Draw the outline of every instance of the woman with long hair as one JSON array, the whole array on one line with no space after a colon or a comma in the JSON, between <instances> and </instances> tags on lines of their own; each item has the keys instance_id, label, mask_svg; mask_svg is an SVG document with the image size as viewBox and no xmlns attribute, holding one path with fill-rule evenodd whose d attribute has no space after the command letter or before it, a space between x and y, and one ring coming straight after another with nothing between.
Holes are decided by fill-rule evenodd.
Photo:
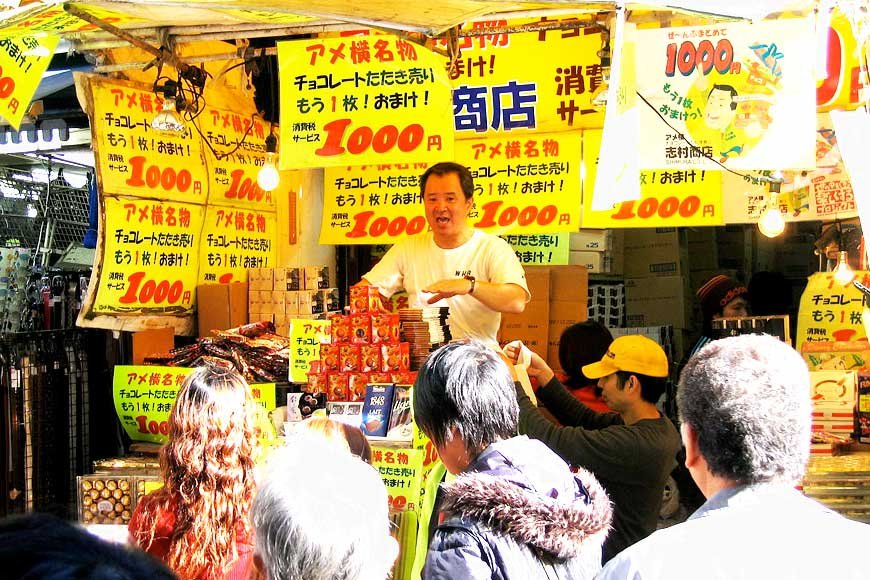
<instances>
[{"instance_id":1,"label":"woman with long hair","mask_svg":"<svg viewBox=\"0 0 870 580\"><path fill-rule=\"evenodd\" d=\"M255 405L248 385L242 376L231 368L208 364L199 368L186 378L178 394L169 419L169 440L161 450L160 461L164 486L140 500L129 523L130 541L163 560L183 579L204 580L247 578L251 567L253 540L249 516L255 492L254 471L258 442L255 424Z\"/></svg>"}]
</instances>

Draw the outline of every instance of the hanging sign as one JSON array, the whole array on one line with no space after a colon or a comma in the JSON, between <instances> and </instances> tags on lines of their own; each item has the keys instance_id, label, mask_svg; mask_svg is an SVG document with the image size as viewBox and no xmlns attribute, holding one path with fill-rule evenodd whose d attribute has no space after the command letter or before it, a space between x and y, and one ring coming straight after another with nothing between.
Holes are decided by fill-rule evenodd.
<instances>
[{"instance_id":1,"label":"hanging sign","mask_svg":"<svg viewBox=\"0 0 870 580\"><path fill-rule=\"evenodd\" d=\"M203 160L201 140L191 127L186 126L182 134L155 131L150 123L162 106L162 99L154 93L132 85L93 77L90 81L93 101L92 130L94 134L95 156L102 192L195 203L205 203L207 187L207 170Z\"/></svg>"},{"instance_id":2,"label":"hanging sign","mask_svg":"<svg viewBox=\"0 0 870 580\"><path fill-rule=\"evenodd\" d=\"M818 110L823 111L850 109L856 109L861 103L859 94L862 87L861 59L863 51L856 38L851 23L838 6L832 10L827 37L827 63L823 78L816 88L816 98Z\"/></svg>"},{"instance_id":3,"label":"hanging sign","mask_svg":"<svg viewBox=\"0 0 870 580\"><path fill-rule=\"evenodd\" d=\"M583 186L582 228L637 228L718 225L723 224L722 189L721 172L701 169L670 169L641 171L640 178L641 199L619 202L611 209L603 211L593 211L590 199L597 173L601 135L601 130L588 130L583 132L585 174Z\"/></svg>"},{"instance_id":4,"label":"hanging sign","mask_svg":"<svg viewBox=\"0 0 870 580\"><path fill-rule=\"evenodd\" d=\"M41 34L59 35L79 32L98 31L99 27L70 14L64 10L63 2L54 0L51 6L45 6L44 2L40 4L33 4L24 10L32 10L19 18L6 20L10 22L0 27L0 38ZM105 22L121 27L146 22L146 20L119 12L107 10L88 3L86 11L91 15Z\"/></svg>"},{"instance_id":5,"label":"hanging sign","mask_svg":"<svg viewBox=\"0 0 870 580\"><path fill-rule=\"evenodd\" d=\"M290 323L289 370L289 381L296 383L307 383L307 374L310 370L310 362L320 359L320 344L331 342L331 323L327 320L301 319L292 319Z\"/></svg>"},{"instance_id":6,"label":"hanging sign","mask_svg":"<svg viewBox=\"0 0 870 580\"><path fill-rule=\"evenodd\" d=\"M569 232L564 232L549 234L532 234L506 235L501 237L511 245L521 263L525 265L567 265L569 261Z\"/></svg>"},{"instance_id":7,"label":"hanging sign","mask_svg":"<svg viewBox=\"0 0 870 580\"><path fill-rule=\"evenodd\" d=\"M453 66L448 66L448 74L453 84L454 121L457 138L477 138L504 135L576 130L585 127L602 127L604 107L597 109L591 105L591 98L604 88L599 53L603 46L600 28L593 26L521 33L500 33L459 37L460 56ZM518 26L538 23L542 20L478 20L464 28L471 32L483 28ZM576 18L564 18L554 20L563 23L577 22ZM440 39L438 47L447 50L446 40Z\"/></svg>"},{"instance_id":8,"label":"hanging sign","mask_svg":"<svg viewBox=\"0 0 870 580\"><path fill-rule=\"evenodd\" d=\"M208 205L205 211L205 220L199 245L199 268L198 283L225 283L247 281L247 270L253 268L271 268L276 266L277 244L277 219L276 212L239 209L230 207Z\"/></svg>"},{"instance_id":9,"label":"hanging sign","mask_svg":"<svg viewBox=\"0 0 870 580\"><path fill-rule=\"evenodd\" d=\"M372 445L372 466L377 469L387 489L391 510L397 511L416 510L420 494L420 487L422 479L424 451L419 449L399 448L377 445Z\"/></svg>"},{"instance_id":10,"label":"hanging sign","mask_svg":"<svg viewBox=\"0 0 870 580\"><path fill-rule=\"evenodd\" d=\"M564 132L538 135L521 140L505 137L482 140L461 140L456 143L457 155L470 169L475 183L474 204L468 221L473 227L496 234L517 233L529 234L576 230L579 226L580 141L576 135ZM330 168L325 170L324 207L320 244L391 244L404 237L428 230L418 179L426 167L420 163Z\"/></svg>"},{"instance_id":11,"label":"hanging sign","mask_svg":"<svg viewBox=\"0 0 870 580\"><path fill-rule=\"evenodd\" d=\"M0 113L17 131L20 127L22 120L28 109L32 98L53 56L60 38L56 36L22 36L14 38L0 38Z\"/></svg>"},{"instance_id":12,"label":"hanging sign","mask_svg":"<svg viewBox=\"0 0 870 580\"><path fill-rule=\"evenodd\" d=\"M103 258L96 287L96 296L92 310L96 314L162 314L183 315L193 311L199 237L203 224L204 210L202 206L168 201L155 201L104 195L102 199L105 214Z\"/></svg>"},{"instance_id":13,"label":"hanging sign","mask_svg":"<svg viewBox=\"0 0 870 580\"><path fill-rule=\"evenodd\" d=\"M714 159L733 169L812 168L814 163L812 146L815 112L814 43L806 40L814 37L811 19L783 19L748 23L725 22L701 26L639 30L637 61L638 91L651 104L641 109L641 167L652 169L683 167L715 169ZM685 135L692 145L679 138L679 134Z\"/></svg>"},{"instance_id":14,"label":"hanging sign","mask_svg":"<svg viewBox=\"0 0 870 580\"><path fill-rule=\"evenodd\" d=\"M269 133L269 125L256 117L252 118L225 110L208 107L198 118L203 137L219 156L206 152L209 169L208 203L214 205L227 205L238 208L276 211L275 191L266 192L258 186L257 175L265 160L265 140Z\"/></svg>"},{"instance_id":15,"label":"hanging sign","mask_svg":"<svg viewBox=\"0 0 870 580\"><path fill-rule=\"evenodd\" d=\"M387 35L368 38L324 38L278 42L278 59L280 74L281 135L280 165L283 169L356 165L378 163L438 161L453 159L453 119L450 84L444 68L444 59L427 49L394 36Z\"/></svg>"},{"instance_id":16,"label":"hanging sign","mask_svg":"<svg viewBox=\"0 0 870 580\"><path fill-rule=\"evenodd\" d=\"M798 322L795 346L799 353L803 344L810 341L856 341L866 337L865 329L862 323L862 316L868 305L864 294L852 285L843 286L835 281L833 273L827 272L819 272L810 276L806 288L801 297L798 314ZM870 273L859 271L856 279L870 287Z\"/></svg>"},{"instance_id":17,"label":"hanging sign","mask_svg":"<svg viewBox=\"0 0 870 580\"><path fill-rule=\"evenodd\" d=\"M114 368L113 381L113 400L116 413L123 428L131 440L164 444L168 440L169 426L168 421L172 407L183 382L196 368L149 366L129 366L119 365ZM275 383L250 384L252 395L258 407L268 413L276 408L276 394Z\"/></svg>"}]
</instances>

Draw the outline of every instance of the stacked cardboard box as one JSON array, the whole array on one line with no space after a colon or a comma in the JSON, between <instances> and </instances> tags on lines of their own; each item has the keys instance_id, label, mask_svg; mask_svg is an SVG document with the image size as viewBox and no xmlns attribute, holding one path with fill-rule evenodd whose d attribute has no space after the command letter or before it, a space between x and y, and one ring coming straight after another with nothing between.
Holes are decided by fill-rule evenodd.
<instances>
[{"instance_id":1,"label":"stacked cardboard box","mask_svg":"<svg viewBox=\"0 0 870 580\"><path fill-rule=\"evenodd\" d=\"M211 330L224 330L237 327L248 322L248 302L249 284L237 282L228 284L205 284L197 286L197 309L198 337L211 336Z\"/></svg>"},{"instance_id":2,"label":"stacked cardboard box","mask_svg":"<svg viewBox=\"0 0 870 580\"><path fill-rule=\"evenodd\" d=\"M570 233L569 260L569 265L578 265L586 267L589 273L600 274L621 274L623 269L622 250L623 230L606 230L585 229Z\"/></svg>"},{"instance_id":3,"label":"stacked cardboard box","mask_svg":"<svg viewBox=\"0 0 870 580\"><path fill-rule=\"evenodd\" d=\"M329 269L325 266L307 266L298 268L258 268L248 270L249 285L248 306L250 321L270 320L275 323L278 334L289 334L289 321L293 318L319 316L331 311L340 310L337 288L331 288L329 284Z\"/></svg>"}]
</instances>

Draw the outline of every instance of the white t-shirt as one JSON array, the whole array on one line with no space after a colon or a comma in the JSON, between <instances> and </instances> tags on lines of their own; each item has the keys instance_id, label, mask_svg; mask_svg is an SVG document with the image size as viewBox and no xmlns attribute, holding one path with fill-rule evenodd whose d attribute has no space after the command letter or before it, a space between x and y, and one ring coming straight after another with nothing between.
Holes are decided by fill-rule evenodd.
<instances>
[{"instance_id":1,"label":"white t-shirt","mask_svg":"<svg viewBox=\"0 0 870 580\"><path fill-rule=\"evenodd\" d=\"M441 280L459 278L469 274L480 281L500 284L509 283L516 284L525 290L527 301L530 297L523 268L512 248L499 237L475 230L469 240L459 247L451 249L443 249L437 246L431 232L407 238L395 244L375 266L362 277L388 297L404 287L409 296L409 306L414 307L445 305L449 307L450 317L448 321L453 339L467 337L479 339L491 346L497 346L496 335L500 324L501 314L484 305L471 295L458 295L433 305L425 304L431 294L423 293L421 289Z\"/></svg>"}]
</instances>

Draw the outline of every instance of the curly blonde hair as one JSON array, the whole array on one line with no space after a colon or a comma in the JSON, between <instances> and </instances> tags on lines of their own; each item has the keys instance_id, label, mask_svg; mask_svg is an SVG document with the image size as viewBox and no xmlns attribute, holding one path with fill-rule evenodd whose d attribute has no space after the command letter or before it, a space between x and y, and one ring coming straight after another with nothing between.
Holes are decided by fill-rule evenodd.
<instances>
[{"instance_id":1,"label":"curly blonde hair","mask_svg":"<svg viewBox=\"0 0 870 580\"><path fill-rule=\"evenodd\" d=\"M169 440L161 450L160 461L164 487L153 493L153 501L143 514L146 525L135 539L146 551L154 540L160 512L175 510L175 524L165 561L182 578L221 578L238 556L236 537L251 538L249 515L255 491L254 471L258 442L255 420L255 406L248 383L235 370L212 365L199 368L186 378L178 394L169 419Z\"/></svg>"}]
</instances>

